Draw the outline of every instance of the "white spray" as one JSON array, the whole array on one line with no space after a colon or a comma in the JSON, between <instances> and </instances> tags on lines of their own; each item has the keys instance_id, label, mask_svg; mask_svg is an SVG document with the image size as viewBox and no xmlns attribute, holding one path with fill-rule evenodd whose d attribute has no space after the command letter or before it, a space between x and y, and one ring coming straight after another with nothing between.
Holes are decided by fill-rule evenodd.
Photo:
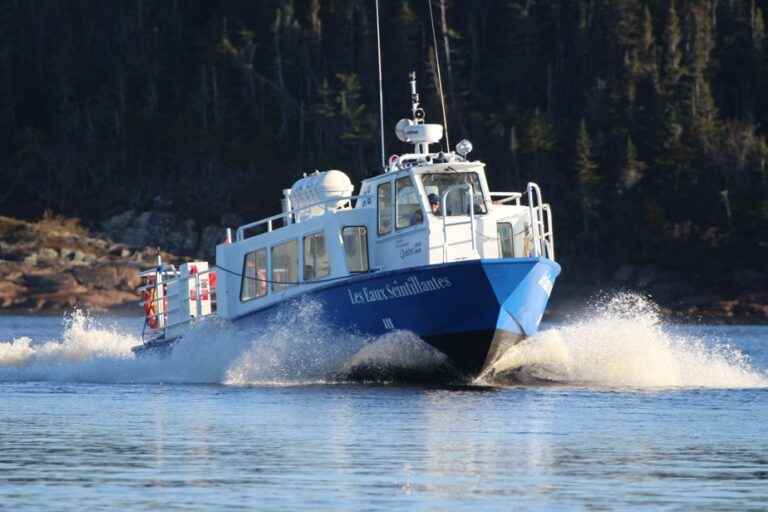
<instances>
[{"instance_id":1,"label":"white spray","mask_svg":"<svg viewBox=\"0 0 768 512\"><path fill-rule=\"evenodd\" d=\"M661 324L658 312L653 304L640 296L629 294L619 294L595 306L587 319L565 326L547 329L509 349L477 380L481 383L501 383L511 376L518 382L545 381L576 385L618 388L676 388L683 387L730 388L768 387L768 375L752 366L748 358L737 348L693 337L673 334Z\"/></svg>"}]
</instances>

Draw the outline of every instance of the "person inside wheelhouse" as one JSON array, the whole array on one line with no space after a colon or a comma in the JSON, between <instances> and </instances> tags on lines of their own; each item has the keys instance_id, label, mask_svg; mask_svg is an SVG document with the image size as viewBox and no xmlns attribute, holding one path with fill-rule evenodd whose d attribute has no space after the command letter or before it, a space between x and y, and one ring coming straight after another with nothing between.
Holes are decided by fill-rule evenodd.
<instances>
[{"instance_id":1,"label":"person inside wheelhouse","mask_svg":"<svg viewBox=\"0 0 768 512\"><path fill-rule=\"evenodd\" d=\"M430 202L431 214L442 217L443 212L441 212L443 195L452 187L469 184L473 192L474 215L487 214L487 208L479 178L476 172L453 172L451 173L430 173L421 175L422 184ZM469 214L470 202L469 190L465 188L451 190L446 199L446 216L461 216ZM437 198L437 206L432 205Z\"/></svg>"}]
</instances>

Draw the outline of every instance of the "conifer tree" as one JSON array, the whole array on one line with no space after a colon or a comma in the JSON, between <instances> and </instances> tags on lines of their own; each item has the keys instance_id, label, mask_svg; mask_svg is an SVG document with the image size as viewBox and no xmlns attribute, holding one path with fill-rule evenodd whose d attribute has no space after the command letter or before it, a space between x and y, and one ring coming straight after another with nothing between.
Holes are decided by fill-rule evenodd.
<instances>
[{"instance_id":1,"label":"conifer tree","mask_svg":"<svg viewBox=\"0 0 768 512\"><path fill-rule=\"evenodd\" d=\"M663 36L662 59L662 78L663 92L667 98L671 98L675 95L675 90L682 75L682 64L683 54L680 46L682 39L680 24L675 4L675 0L667 0L667 8Z\"/></svg>"},{"instance_id":2,"label":"conifer tree","mask_svg":"<svg viewBox=\"0 0 768 512\"><path fill-rule=\"evenodd\" d=\"M651 155L655 151L654 142L659 124L659 84L658 49L654 32L654 25L651 12L647 5L643 8L641 41L638 58L637 98L635 104L635 119L634 133L639 135L639 151L645 155Z\"/></svg>"},{"instance_id":3,"label":"conifer tree","mask_svg":"<svg viewBox=\"0 0 768 512\"><path fill-rule=\"evenodd\" d=\"M624 165L622 169L619 187L621 192L632 189L643 177L646 166L644 162L638 160L637 150L632 140L631 136L627 136Z\"/></svg>"},{"instance_id":4,"label":"conifer tree","mask_svg":"<svg viewBox=\"0 0 768 512\"><path fill-rule=\"evenodd\" d=\"M586 236L590 235L592 220L597 216L595 209L599 201L598 196L598 191L601 181L598 171L598 164L593 160L592 149L592 142L587 127L586 120L582 117L576 143L576 149L575 168L577 180L579 187L580 203L582 212L583 228L583 234Z\"/></svg>"},{"instance_id":5,"label":"conifer tree","mask_svg":"<svg viewBox=\"0 0 768 512\"><path fill-rule=\"evenodd\" d=\"M541 179L542 175L542 162L547 155L552 152L555 146L555 141L553 128L548 118L537 109L531 118L528 128L526 142L526 151L534 157L535 173L536 179Z\"/></svg>"},{"instance_id":6,"label":"conifer tree","mask_svg":"<svg viewBox=\"0 0 768 512\"><path fill-rule=\"evenodd\" d=\"M689 6L690 12L688 55L687 59L689 63L686 68L690 76L688 82L690 86L686 100L689 109L690 123L699 134L705 136L713 131L716 115L716 109L708 75L712 51L714 44L710 14L711 8L709 0L697 0Z\"/></svg>"}]
</instances>

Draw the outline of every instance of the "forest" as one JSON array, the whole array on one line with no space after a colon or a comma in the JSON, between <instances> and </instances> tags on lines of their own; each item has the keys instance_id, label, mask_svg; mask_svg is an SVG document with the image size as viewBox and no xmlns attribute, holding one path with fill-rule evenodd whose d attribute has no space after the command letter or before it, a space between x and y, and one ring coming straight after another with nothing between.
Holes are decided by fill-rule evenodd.
<instances>
[{"instance_id":1,"label":"forest","mask_svg":"<svg viewBox=\"0 0 768 512\"><path fill-rule=\"evenodd\" d=\"M427 0L380 0L387 155L409 150L393 136L394 122L409 114L408 72L416 71L429 121L439 122L442 117L436 86L435 54L439 60L444 82L451 143L467 137L475 144L472 156L488 164L489 180L495 190L520 190L529 179L540 183L555 213L558 250L564 261L578 262L585 272L610 262L654 263L717 269L725 261L764 269L768 245L768 93L768 47L764 0L432 0L438 45L435 53ZM282 190L307 171L332 168L347 171L355 181L380 172L375 0L118 0L0 0L0 214L27 219L39 218L45 212L79 218L90 227L123 210L163 209L189 216L199 222L217 222L225 212L248 219L275 213Z\"/></svg>"}]
</instances>

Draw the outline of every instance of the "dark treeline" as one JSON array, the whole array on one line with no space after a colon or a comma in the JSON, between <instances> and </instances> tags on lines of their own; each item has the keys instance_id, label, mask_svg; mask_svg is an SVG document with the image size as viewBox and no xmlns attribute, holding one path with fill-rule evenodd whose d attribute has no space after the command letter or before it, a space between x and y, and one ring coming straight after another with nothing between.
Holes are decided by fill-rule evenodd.
<instances>
[{"instance_id":1,"label":"dark treeline","mask_svg":"<svg viewBox=\"0 0 768 512\"><path fill-rule=\"evenodd\" d=\"M338 167L357 179L379 172L375 14L373 0L238 0L219 2L204 0L1 0L0 15L0 213L29 218L48 210L96 224L107 216L128 209L168 208L210 223L229 211L248 218L275 212L281 191L304 171ZM626 261L651 261L678 255L751 254L768 233L768 144L768 58L763 1L748 0L433 0L452 142L467 136L475 145L474 157L487 161L494 190L521 189L527 180L539 181L555 209L559 250L565 256L591 257L599 253ZM409 110L407 72L417 70L429 119L440 122L427 0L381 0L388 154L407 151L393 136L394 123Z\"/></svg>"}]
</instances>

